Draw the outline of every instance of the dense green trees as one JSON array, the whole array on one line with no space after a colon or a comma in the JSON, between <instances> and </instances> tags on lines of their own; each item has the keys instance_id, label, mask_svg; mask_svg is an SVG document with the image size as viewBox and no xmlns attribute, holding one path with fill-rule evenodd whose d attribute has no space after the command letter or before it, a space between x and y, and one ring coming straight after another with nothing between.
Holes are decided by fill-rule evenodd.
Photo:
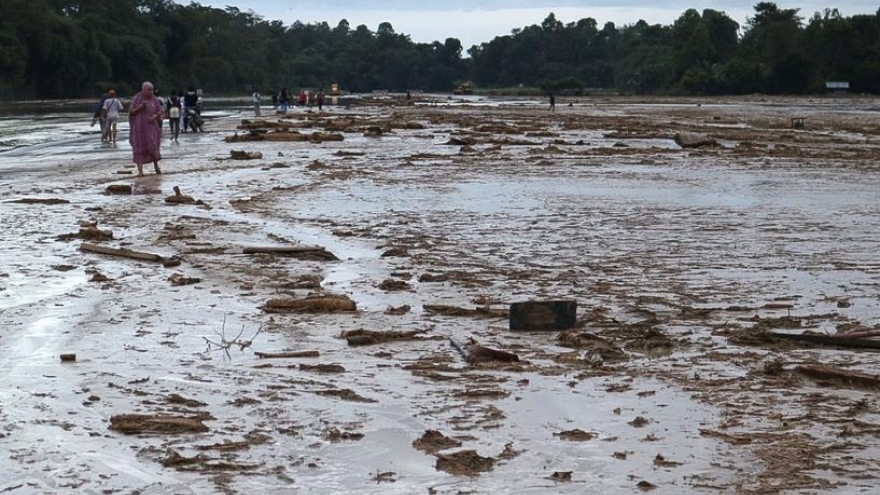
<instances>
[{"instance_id":1,"label":"dense green trees","mask_svg":"<svg viewBox=\"0 0 880 495\"><path fill-rule=\"evenodd\" d=\"M266 93L283 88L326 88L334 81L347 91L369 91L373 89L448 91L464 81L473 81L478 88L526 86L557 92L583 92L598 89L641 94L803 93L823 91L826 81L849 81L854 91L880 93L880 13L843 18L835 9L814 14L805 25L798 9L781 9L771 2L759 2L743 27L720 11L687 9L671 26L652 25L642 21L620 27L608 22L600 28L592 17L563 25L551 12L540 24L514 28L509 34L466 49L455 37L431 43L414 43L385 21L374 32L364 25L353 27L343 18L333 28L325 22L286 25L234 7L218 9L194 3L184 6L169 0L3 0L0 4L0 98L53 98L90 96L112 87L122 94L132 94L146 78L167 91L196 85L212 93L243 94L258 86Z\"/></svg>"}]
</instances>

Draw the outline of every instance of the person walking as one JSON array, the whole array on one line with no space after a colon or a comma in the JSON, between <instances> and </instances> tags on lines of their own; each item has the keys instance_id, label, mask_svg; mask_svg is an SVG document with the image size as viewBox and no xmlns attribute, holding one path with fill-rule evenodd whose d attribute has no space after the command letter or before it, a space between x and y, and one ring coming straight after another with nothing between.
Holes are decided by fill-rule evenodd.
<instances>
[{"instance_id":1,"label":"person walking","mask_svg":"<svg viewBox=\"0 0 880 495\"><path fill-rule=\"evenodd\" d=\"M111 143L116 143L117 127L120 112L124 110L124 106L120 100L116 98L116 94L115 90L110 90L108 93L108 97L104 104L102 111L102 115L105 120L104 128L105 130L105 134L102 139Z\"/></svg>"},{"instance_id":2,"label":"person walking","mask_svg":"<svg viewBox=\"0 0 880 495\"><path fill-rule=\"evenodd\" d=\"M549 95L549 106L548 111L554 112L555 110L555 97L551 92Z\"/></svg>"},{"instance_id":3,"label":"person walking","mask_svg":"<svg viewBox=\"0 0 880 495\"><path fill-rule=\"evenodd\" d=\"M182 104L182 99L179 92L172 92L172 96L169 98L168 103L167 110L169 122L169 130L171 135L170 140L173 142L177 143L180 131L181 124Z\"/></svg>"},{"instance_id":4,"label":"person walking","mask_svg":"<svg viewBox=\"0 0 880 495\"><path fill-rule=\"evenodd\" d=\"M288 111L290 104L290 96L286 87L281 90L279 101L280 107L280 111L282 115L286 115Z\"/></svg>"},{"instance_id":5,"label":"person walking","mask_svg":"<svg viewBox=\"0 0 880 495\"><path fill-rule=\"evenodd\" d=\"M104 105L108 97L108 93L102 93L101 97L97 103L94 108L93 117L91 124L93 127L96 123L100 123L101 139L103 143L106 139L106 130L105 126L106 122L103 111Z\"/></svg>"},{"instance_id":6,"label":"person walking","mask_svg":"<svg viewBox=\"0 0 880 495\"><path fill-rule=\"evenodd\" d=\"M132 147L133 160L137 167L139 177L143 175L143 163L153 162L156 174L162 173L158 163L161 159L161 128L163 120L163 109L159 101L154 94L154 85L149 82L143 82L141 91L134 96L131 103L129 114L129 122L130 126L129 141Z\"/></svg>"},{"instance_id":7,"label":"person walking","mask_svg":"<svg viewBox=\"0 0 880 495\"><path fill-rule=\"evenodd\" d=\"M320 89L317 94L316 96L316 100L319 112L320 110L321 112L325 101L325 95L322 89Z\"/></svg>"},{"instance_id":8,"label":"person walking","mask_svg":"<svg viewBox=\"0 0 880 495\"><path fill-rule=\"evenodd\" d=\"M259 89L255 89L252 95L252 99L254 110L255 117L261 117L261 110L260 106L261 100L261 95Z\"/></svg>"}]
</instances>

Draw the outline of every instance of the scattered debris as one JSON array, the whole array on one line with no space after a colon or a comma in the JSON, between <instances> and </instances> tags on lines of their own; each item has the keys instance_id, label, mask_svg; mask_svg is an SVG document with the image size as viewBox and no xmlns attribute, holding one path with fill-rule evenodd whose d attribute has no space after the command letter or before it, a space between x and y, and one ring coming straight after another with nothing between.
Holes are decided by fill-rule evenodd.
<instances>
[{"instance_id":1,"label":"scattered debris","mask_svg":"<svg viewBox=\"0 0 880 495\"><path fill-rule=\"evenodd\" d=\"M132 195L132 186L128 184L111 184L106 187L105 193L109 195Z\"/></svg>"},{"instance_id":2,"label":"scattered debris","mask_svg":"<svg viewBox=\"0 0 880 495\"><path fill-rule=\"evenodd\" d=\"M124 434L140 434L145 433L166 434L204 433L210 430L202 421L213 418L209 415L187 416L132 414L111 415L109 429Z\"/></svg>"},{"instance_id":3,"label":"scattered debris","mask_svg":"<svg viewBox=\"0 0 880 495\"><path fill-rule=\"evenodd\" d=\"M569 430L558 433L552 434L559 437L564 440L573 441L588 441L595 438L599 435L594 432L588 432L583 430L577 429Z\"/></svg>"},{"instance_id":4,"label":"scattered debris","mask_svg":"<svg viewBox=\"0 0 880 495\"><path fill-rule=\"evenodd\" d=\"M356 303L347 296L343 295L326 294L324 295L311 295L301 299L287 298L277 298L268 300L262 308L265 312L272 313L320 313L351 312L357 310Z\"/></svg>"},{"instance_id":5,"label":"scattered debris","mask_svg":"<svg viewBox=\"0 0 880 495\"><path fill-rule=\"evenodd\" d=\"M809 333L792 334L779 332L771 332L768 334L774 338L804 342L815 344L839 347L851 348L874 349L880 349L880 340L864 338L853 338L845 336L839 336Z\"/></svg>"},{"instance_id":6,"label":"scattered debris","mask_svg":"<svg viewBox=\"0 0 880 495\"><path fill-rule=\"evenodd\" d=\"M479 456L475 450L467 450L448 454L437 454L437 459L435 465L435 469L447 472L454 475L475 476L482 472L490 471L494 468L495 459Z\"/></svg>"},{"instance_id":7,"label":"scattered debris","mask_svg":"<svg viewBox=\"0 0 880 495\"><path fill-rule=\"evenodd\" d=\"M359 330L345 331L341 333L340 337L346 339L349 346L364 346L385 343L391 341L418 340L427 340L420 335L429 330L417 330L404 332L394 331L383 332L360 329Z\"/></svg>"},{"instance_id":8,"label":"scattered debris","mask_svg":"<svg viewBox=\"0 0 880 495\"><path fill-rule=\"evenodd\" d=\"M173 188L174 194L169 196L165 198L165 202L171 204L189 204L198 205L210 208L205 202L201 200L197 200L190 196L182 194L181 190L179 186L175 185Z\"/></svg>"},{"instance_id":9,"label":"scattered debris","mask_svg":"<svg viewBox=\"0 0 880 495\"><path fill-rule=\"evenodd\" d=\"M457 448L461 446L462 442L446 436L436 430L426 430L422 436L418 439L412 442L412 446L416 449L431 454L444 450L452 448Z\"/></svg>"},{"instance_id":10,"label":"scattered debris","mask_svg":"<svg viewBox=\"0 0 880 495\"><path fill-rule=\"evenodd\" d=\"M803 375L818 381L831 384L863 389L880 389L880 375L848 370L840 368L818 365L802 365L795 367L795 371Z\"/></svg>"},{"instance_id":11,"label":"scattered debris","mask_svg":"<svg viewBox=\"0 0 880 495\"><path fill-rule=\"evenodd\" d=\"M256 151L230 150L230 158L234 160L243 160L262 159L262 152Z\"/></svg>"},{"instance_id":12,"label":"scattered debris","mask_svg":"<svg viewBox=\"0 0 880 495\"><path fill-rule=\"evenodd\" d=\"M487 307L480 307L473 309L469 309L445 305L429 305L427 304L422 307L427 313L448 316L463 316L483 318L505 318L509 316L507 310L494 309Z\"/></svg>"},{"instance_id":13,"label":"scattered debris","mask_svg":"<svg viewBox=\"0 0 880 495\"><path fill-rule=\"evenodd\" d=\"M673 138L674 142L683 148L696 148L706 146L718 146L718 141L703 134L687 132L680 132L675 134Z\"/></svg>"},{"instance_id":14,"label":"scattered debris","mask_svg":"<svg viewBox=\"0 0 880 495\"><path fill-rule=\"evenodd\" d=\"M169 280L173 286L179 286L190 285L198 283L202 281L202 278L192 277L188 277L178 273L170 275Z\"/></svg>"},{"instance_id":15,"label":"scattered debris","mask_svg":"<svg viewBox=\"0 0 880 495\"><path fill-rule=\"evenodd\" d=\"M520 358L516 354L486 347L478 344L471 338L467 344L461 344L453 339L449 339L450 343L461 355L464 360L470 364L490 361L511 362L518 362Z\"/></svg>"},{"instance_id":16,"label":"scattered debris","mask_svg":"<svg viewBox=\"0 0 880 495\"><path fill-rule=\"evenodd\" d=\"M179 266L181 262L180 258L176 256L166 257L158 254L136 251L125 248L115 248L88 243L83 242L80 246L80 251L89 252L146 261L158 262L167 267Z\"/></svg>"},{"instance_id":17,"label":"scattered debris","mask_svg":"<svg viewBox=\"0 0 880 495\"><path fill-rule=\"evenodd\" d=\"M64 204L68 204L71 202L69 200L57 198L21 198L17 199L5 201L5 203L31 204L52 205Z\"/></svg>"},{"instance_id":18,"label":"scattered debris","mask_svg":"<svg viewBox=\"0 0 880 495\"><path fill-rule=\"evenodd\" d=\"M277 358L313 358L320 357L319 351L291 351L269 352L254 351L254 355L260 358L272 359Z\"/></svg>"},{"instance_id":19,"label":"scattered debris","mask_svg":"<svg viewBox=\"0 0 880 495\"><path fill-rule=\"evenodd\" d=\"M280 256L287 256L303 260L326 261L337 261L338 259L334 254L326 250L326 248L319 246L254 246L243 248L243 254L268 254Z\"/></svg>"}]
</instances>

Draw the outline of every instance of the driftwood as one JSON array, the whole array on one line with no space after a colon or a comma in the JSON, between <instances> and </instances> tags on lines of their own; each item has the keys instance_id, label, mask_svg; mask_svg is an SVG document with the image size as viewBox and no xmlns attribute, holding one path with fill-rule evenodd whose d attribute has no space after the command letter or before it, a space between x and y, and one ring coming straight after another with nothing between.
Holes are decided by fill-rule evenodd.
<instances>
[{"instance_id":1,"label":"driftwood","mask_svg":"<svg viewBox=\"0 0 880 495\"><path fill-rule=\"evenodd\" d=\"M319 357L320 355L318 351L292 351L270 352L259 352L255 351L253 354L260 358L264 358L268 359L273 358L308 358Z\"/></svg>"},{"instance_id":2,"label":"driftwood","mask_svg":"<svg viewBox=\"0 0 880 495\"><path fill-rule=\"evenodd\" d=\"M427 313L448 316L463 316L489 318L500 318L507 317L509 313L505 310L493 309L486 307L478 307L473 309L469 309L445 305L424 305L423 308Z\"/></svg>"},{"instance_id":3,"label":"driftwood","mask_svg":"<svg viewBox=\"0 0 880 495\"><path fill-rule=\"evenodd\" d=\"M128 184L112 184L107 186L104 193L111 195L128 195L132 194L132 186Z\"/></svg>"},{"instance_id":4,"label":"driftwood","mask_svg":"<svg viewBox=\"0 0 880 495\"><path fill-rule=\"evenodd\" d=\"M262 159L262 152L256 151L234 150L230 150L230 158L236 160L241 160Z\"/></svg>"},{"instance_id":5,"label":"driftwood","mask_svg":"<svg viewBox=\"0 0 880 495\"><path fill-rule=\"evenodd\" d=\"M69 200L57 198L22 198L13 200L5 201L5 203L35 204L50 205L64 204L68 204L71 202Z\"/></svg>"},{"instance_id":6,"label":"driftwood","mask_svg":"<svg viewBox=\"0 0 880 495\"><path fill-rule=\"evenodd\" d=\"M880 340L867 339L825 335L811 334L790 334L778 332L770 332L771 336L778 338L824 345L841 347L871 349L880 349Z\"/></svg>"},{"instance_id":7,"label":"driftwood","mask_svg":"<svg viewBox=\"0 0 880 495\"><path fill-rule=\"evenodd\" d=\"M111 416L109 429L125 434L155 433L160 434L175 434L198 433L210 431L202 422L206 417L195 417L160 415L128 414L119 415Z\"/></svg>"},{"instance_id":8,"label":"driftwood","mask_svg":"<svg viewBox=\"0 0 880 495\"><path fill-rule=\"evenodd\" d=\"M414 340L421 340L425 338L419 335L427 331L425 330L417 330L404 332L394 331L383 332L360 329L359 330L345 331L341 333L341 337L347 340L349 346L361 346L378 344L391 341Z\"/></svg>"},{"instance_id":9,"label":"driftwood","mask_svg":"<svg viewBox=\"0 0 880 495\"><path fill-rule=\"evenodd\" d=\"M115 248L88 243L83 242L80 246L80 251L90 252L139 260L146 261L160 262L167 267L180 265L180 260L177 256L167 257L158 254L136 251L124 248Z\"/></svg>"},{"instance_id":10,"label":"driftwood","mask_svg":"<svg viewBox=\"0 0 880 495\"><path fill-rule=\"evenodd\" d=\"M686 132L675 133L673 138L674 142L683 148L696 148L704 146L717 146L718 142L714 139L702 134Z\"/></svg>"},{"instance_id":11,"label":"driftwood","mask_svg":"<svg viewBox=\"0 0 880 495\"><path fill-rule=\"evenodd\" d=\"M316 260L335 261L339 258L321 246L257 246L253 247L247 247L243 248L243 254L269 254L281 256L288 256L305 260Z\"/></svg>"},{"instance_id":12,"label":"driftwood","mask_svg":"<svg viewBox=\"0 0 880 495\"><path fill-rule=\"evenodd\" d=\"M471 364L490 361L513 362L518 362L520 358L516 354L486 347L478 344L472 339L466 344L459 343L453 339L449 339L450 343L462 356L465 361Z\"/></svg>"},{"instance_id":13,"label":"driftwood","mask_svg":"<svg viewBox=\"0 0 880 495\"><path fill-rule=\"evenodd\" d=\"M262 308L265 312L272 313L324 313L347 312L356 311L357 307L355 302L346 296L342 295L313 295L302 299L284 298L269 299Z\"/></svg>"},{"instance_id":14,"label":"driftwood","mask_svg":"<svg viewBox=\"0 0 880 495\"><path fill-rule=\"evenodd\" d=\"M794 368L797 372L812 379L826 381L830 381L860 388L880 389L880 375L871 374L848 370L840 368L817 365L805 365Z\"/></svg>"},{"instance_id":15,"label":"driftwood","mask_svg":"<svg viewBox=\"0 0 880 495\"><path fill-rule=\"evenodd\" d=\"M857 331L839 334L835 335L835 336L843 338L858 338L873 337L880 336L880 329L874 329L872 330L867 330Z\"/></svg>"}]
</instances>

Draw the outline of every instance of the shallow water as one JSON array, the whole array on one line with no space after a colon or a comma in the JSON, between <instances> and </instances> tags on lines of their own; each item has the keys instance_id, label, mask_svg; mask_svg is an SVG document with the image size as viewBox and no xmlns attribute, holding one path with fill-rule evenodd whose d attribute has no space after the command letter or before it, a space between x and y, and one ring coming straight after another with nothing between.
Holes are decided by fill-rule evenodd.
<instances>
[{"instance_id":1,"label":"shallow water","mask_svg":"<svg viewBox=\"0 0 880 495\"><path fill-rule=\"evenodd\" d=\"M552 357L564 352L547 333L510 334L503 320L474 320L426 314L424 304L471 306L483 295L499 306L530 298L575 298L582 314L600 308L621 322L637 323L652 315L668 318L661 329L682 340L706 340L712 353L728 352L727 344L711 334L713 327L745 317L814 316L810 328L832 332L840 322L880 325L880 266L874 256L880 233L877 175L824 162L725 160L675 150L666 138L641 138L628 143L642 154L631 157L547 153L534 160L535 147L504 146L499 154L467 155L448 145L450 123L396 132L379 140L348 132L340 143L226 143L222 140L250 110L242 106L213 109L204 134L181 136L181 144L163 146L165 175L135 179L123 131L115 148L104 144L78 113L8 118L2 140L19 144L0 154L0 190L5 198L65 198L68 204L36 205L0 201L3 218L0 270L0 436L9 457L0 460L0 489L18 493L95 493L106 490L152 494L222 493L221 485L238 493L465 493L634 493L639 480L650 480L661 494L696 490L689 482L730 487L756 464L753 453L699 433L729 418L728 403L701 401L698 375L744 380L757 364L707 360L701 348L634 357L629 365L603 374L584 364L558 370ZM188 410L165 402L171 392L203 402L213 432L201 436L120 435L107 430L109 416L122 413ZM257 309L268 298L291 293L282 283L312 271L323 275L322 289L352 296L360 311L354 315L268 315ZM518 454L479 476L454 476L434 468L435 458L411 446L429 428L468 438L463 447L496 457L509 443ZM58 241L88 218L114 231L114 245L165 253L182 252L187 262L177 269L80 253L75 242ZM198 447L242 438L249 433L267 434L271 441L215 458L256 467L222 485L218 473L185 472L160 465L168 448L191 458L207 451ZM319 349L322 355L304 363L344 365L345 374L306 372L287 360L270 368L248 351L206 352L205 341L240 331L248 335L265 324L254 350ZM468 369L449 348L448 337L517 350L542 366L543 373ZM281 243L321 244L341 259L324 263L245 257L240 247ZM428 330L441 339L360 348L346 346L340 330ZM448 384L418 376L408 369L427 356L450 366ZM162 204L173 184L213 206L211 210ZM473 275L475 284L418 282L418 274L457 270ZM161 194L105 196L102 190L114 182L161 189ZM584 139L593 147L613 147L601 129L568 130L567 140ZM686 308L721 309L744 306L697 321L671 317ZM315 393L346 387L378 402L354 403ZM462 398L460 392L478 386L507 392L498 400ZM466 114L486 101L472 98L442 101L450 112ZM365 434L360 441L328 442L325 431L333 427ZM259 150L265 158L251 163L228 160L231 149ZM557 433L578 428L598 435L586 443L562 440ZM193 286L171 287L167 277L176 271L204 279ZM541 112L542 102L496 101L483 117L506 105ZM408 281L412 290L388 293L377 286L390 277ZM193 239L161 240L175 225L194 233ZM410 304L412 313L391 319L384 309ZM393 246L408 247L408 258L382 257ZM61 352L77 352L75 365L57 362ZM111 280L95 284L86 269L97 269ZM639 109L600 108L596 114L616 115ZM572 470L572 482L560 483L549 476ZM376 473L394 471L395 482L377 482ZM779 300L792 303L789 310L763 306ZM656 465L658 454L683 467ZM772 414L752 403L760 422ZM650 419L644 428L629 425L638 416ZM363 111L331 108L329 114Z\"/></svg>"}]
</instances>

